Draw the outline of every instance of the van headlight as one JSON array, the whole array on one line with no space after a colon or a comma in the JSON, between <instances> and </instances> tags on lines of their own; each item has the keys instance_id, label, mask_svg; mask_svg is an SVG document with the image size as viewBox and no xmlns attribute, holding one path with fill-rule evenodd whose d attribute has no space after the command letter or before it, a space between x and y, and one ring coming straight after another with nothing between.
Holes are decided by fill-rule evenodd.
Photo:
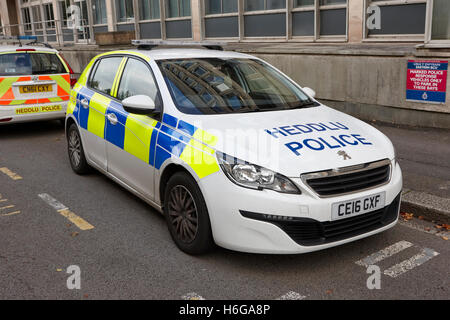
<instances>
[{"instance_id":1,"label":"van headlight","mask_svg":"<svg viewBox=\"0 0 450 320\"><path fill-rule=\"evenodd\" d=\"M297 194L301 194L301 192L290 179L280 174L273 171L257 165L251 164L245 161L232 157L220 152L215 152L219 163L226 176L234 183L240 186L258 190L267 189L283 193Z\"/></svg>"}]
</instances>

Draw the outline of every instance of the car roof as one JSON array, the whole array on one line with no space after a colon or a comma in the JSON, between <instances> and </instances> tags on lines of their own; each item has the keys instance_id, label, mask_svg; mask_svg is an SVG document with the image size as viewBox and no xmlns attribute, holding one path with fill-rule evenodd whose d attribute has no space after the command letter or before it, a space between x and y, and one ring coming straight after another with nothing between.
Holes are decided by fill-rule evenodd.
<instances>
[{"instance_id":1,"label":"car roof","mask_svg":"<svg viewBox=\"0 0 450 320\"><path fill-rule=\"evenodd\" d=\"M204 49L178 48L157 48L150 50L126 50L126 52L135 52L139 54L142 54L154 60L174 59L193 58L255 58L253 56L241 53L229 51L224 51Z\"/></svg>"},{"instance_id":2,"label":"car roof","mask_svg":"<svg viewBox=\"0 0 450 320\"><path fill-rule=\"evenodd\" d=\"M9 52L16 51L16 49L23 49L21 50L28 49L33 49L37 51L43 51L51 53L54 53L59 52L55 49L49 48L42 46L22 45L24 46L14 45L0 45L0 53L5 52Z\"/></svg>"}]
</instances>

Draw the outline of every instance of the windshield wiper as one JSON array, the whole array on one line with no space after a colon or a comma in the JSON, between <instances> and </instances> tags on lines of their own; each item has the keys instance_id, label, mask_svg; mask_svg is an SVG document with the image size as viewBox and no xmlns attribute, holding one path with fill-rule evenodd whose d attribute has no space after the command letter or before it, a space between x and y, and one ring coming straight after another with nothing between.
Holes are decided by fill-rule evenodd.
<instances>
[{"instance_id":1,"label":"windshield wiper","mask_svg":"<svg viewBox=\"0 0 450 320\"><path fill-rule=\"evenodd\" d=\"M317 102L310 99L302 101L301 101L294 107L292 109L302 108L308 106L318 106L319 104Z\"/></svg>"}]
</instances>

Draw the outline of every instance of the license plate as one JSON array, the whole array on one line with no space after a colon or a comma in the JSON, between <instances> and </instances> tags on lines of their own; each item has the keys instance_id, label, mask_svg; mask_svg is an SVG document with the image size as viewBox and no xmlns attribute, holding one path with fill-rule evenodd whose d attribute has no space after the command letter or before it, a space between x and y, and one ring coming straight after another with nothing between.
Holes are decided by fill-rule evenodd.
<instances>
[{"instance_id":1,"label":"license plate","mask_svg":"<svg viewBox=\"0 0 450 320\"><path fill-rule=\"evenodd\" d=\"M359 215L380 209L385 206L385 192L345 201L332 204L332 220L338 220Z\"/></svg>"},{"instance_id":2,"label":"license plate","mask_svg":"<svg viewBox=\"0 0 450 320\"><path fill-rule=\"evenodd\" d=\"M62 106L60 105L53 105L49 106L42 106L38 107L34 106L20 108L16 109L15 113L19 115L22 114L40 113L43 112L51 112L60 111L62 110Z\"/></svg>"},{"instance_id":3,"label":"license plate","mask_svg":"<svg viewBox=\"0 0 450 320\"><path fill-rule=\"evenodd\" d=\"M53 90L52 87L52 85L29 85L25 86L20 86L19 88L19 92L25 94L31 93L50 92Z\"/></svg>"}]
</instances>

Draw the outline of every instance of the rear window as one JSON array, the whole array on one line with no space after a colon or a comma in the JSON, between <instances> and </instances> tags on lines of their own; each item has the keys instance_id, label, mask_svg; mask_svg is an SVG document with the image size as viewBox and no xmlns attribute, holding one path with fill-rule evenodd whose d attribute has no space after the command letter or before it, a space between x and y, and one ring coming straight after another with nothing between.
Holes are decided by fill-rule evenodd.
<instances>
[{"instance_id":1,"label":"rear window","mask_svg":"<svg viewBox=\"0 0 450 320\"><path fill-rule=\"evenodd\" d=\"M32 75L54 74L67 73L66 69L57 55L50 53L36 53L20 52L22 53L0 54L0 76L9 76Z\"/></svg>"}]
</instances>

